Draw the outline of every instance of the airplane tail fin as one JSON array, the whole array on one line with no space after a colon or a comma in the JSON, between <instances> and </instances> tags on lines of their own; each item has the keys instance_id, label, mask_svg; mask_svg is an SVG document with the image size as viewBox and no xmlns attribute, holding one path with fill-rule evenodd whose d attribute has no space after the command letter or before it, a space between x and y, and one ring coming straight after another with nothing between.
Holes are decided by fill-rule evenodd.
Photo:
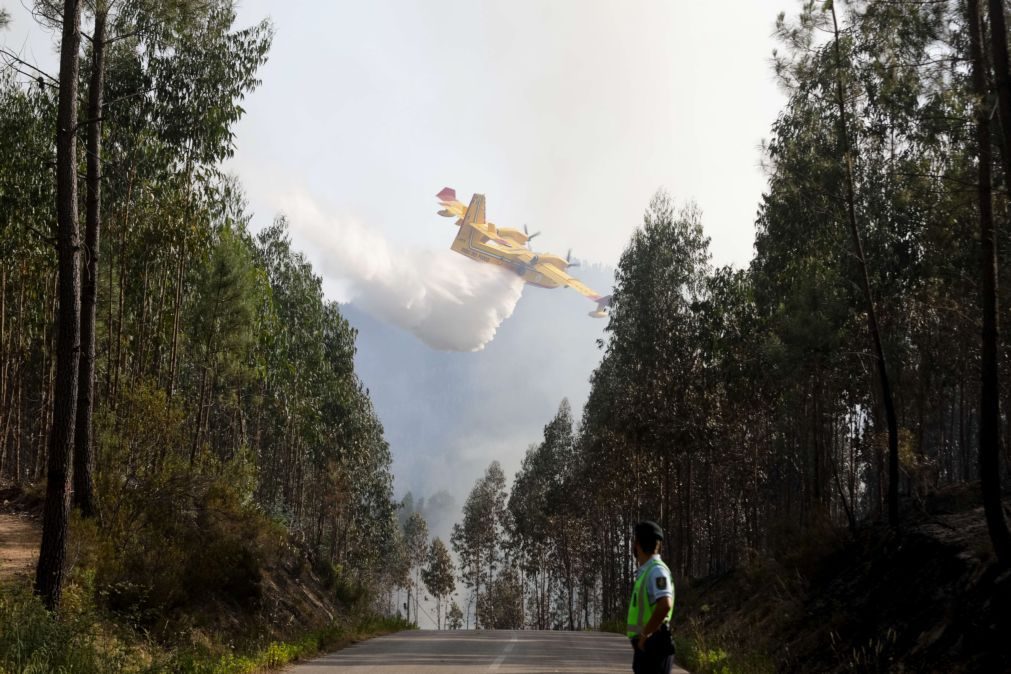
<instances>
[{"instance_id":1,"label":"airplane tail fin","mask_svg":"<svg viewBox=\"0 0 1011 674\"><path fill-rule=\"evenodd\" d=\"M485 196L481 194L474 194L469 207L468 207L461 224L464 225L485 224Z\"/></svg>"},{"instance_id":2,"label":"airplane tail fin","mask_svg":"<svg viewBox=\"0 0 1011 674\"><path fill-rule=\"evenodd\" d=\"M438 211L438 215L457 219L456 225L461 224L467 209L462 203L457 200L457 196L455 190L445 186L436 196L440 203L444 208Z\"/></svg>"}]
</instances>

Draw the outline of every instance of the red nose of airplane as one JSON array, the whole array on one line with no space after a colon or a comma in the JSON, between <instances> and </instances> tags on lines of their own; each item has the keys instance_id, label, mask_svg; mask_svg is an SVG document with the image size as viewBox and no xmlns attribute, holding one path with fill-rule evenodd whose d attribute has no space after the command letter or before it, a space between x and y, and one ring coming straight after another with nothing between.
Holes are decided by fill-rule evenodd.
<instances>
[{"instance_id":1,"label":"red nose of airplane","mask_svg":"<svg viewBox=\"0 0 1011 674\"><path fill-rule=\"evenodd\" d=\"M456 197L455 190L449 187L445 187L436 195L439 200L444 201L455 201Z\"/></svg>"}]
</instances>

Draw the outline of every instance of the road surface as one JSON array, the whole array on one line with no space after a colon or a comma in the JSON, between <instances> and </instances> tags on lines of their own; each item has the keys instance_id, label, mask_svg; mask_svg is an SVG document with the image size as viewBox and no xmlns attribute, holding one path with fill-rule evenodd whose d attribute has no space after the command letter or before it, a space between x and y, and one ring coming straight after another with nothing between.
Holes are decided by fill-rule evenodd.
<instances>
[{"instance_id":1,"label":"road surface","mask_svg":"<svg viewBox=\"0 0 1011 674\"><path fill-rule=\"evenodd\" d=\"M632 651L628 640L618 635L588 632L510 631L408 631L370 640L291 669L290 674L474 674L480 672L495 672L499 674L538 674L552 672L590 674L620 673L631 672ZM676 668L672 672L686 674L684 670Z\"/></svg>"}]
</instances>

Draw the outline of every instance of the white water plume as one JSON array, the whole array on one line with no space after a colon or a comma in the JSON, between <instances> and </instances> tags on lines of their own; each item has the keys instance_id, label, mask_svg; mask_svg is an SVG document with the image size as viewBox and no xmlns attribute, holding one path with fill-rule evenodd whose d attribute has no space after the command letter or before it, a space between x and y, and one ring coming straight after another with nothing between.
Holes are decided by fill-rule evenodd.
<instances>
[{"instance_id":1,"label":"white water plume","mask_svg":"<svg viewBox=\"0 0 1011 674\"><path fill-rule=\"evenodd\" d=\"M500 324L512 314L524 286L523 280L511 272L495 266L477 263L447 248L439 250L414 250L397 247L380 234L355 221L328 216L306 193L294 192L283 198L281 209L288 217L292 232L318 249L312 257L318 260L324 275L349 284L352 303L376 317L408 330L434 349L448 351L479 351L492 340Z\"/></svg>"}]
</instances>

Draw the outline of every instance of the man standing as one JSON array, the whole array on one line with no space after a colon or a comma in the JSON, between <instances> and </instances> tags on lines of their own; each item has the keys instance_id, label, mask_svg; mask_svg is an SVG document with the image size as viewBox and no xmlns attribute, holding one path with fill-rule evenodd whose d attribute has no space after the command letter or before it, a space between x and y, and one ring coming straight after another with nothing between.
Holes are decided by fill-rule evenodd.
<instances>
[{"instance_id":1,"label":"man standing","mask_svg":"<svg viewBox=\"0 0 1011 674\"><path fill-rule=\"evenodd\" d=\"M634 648L633 669L634 674L669 674L673 665L674 648L669 626L674 604L674 589L669 569L661 559L659 553L660 543L663 539L663 532L659 525L651 521L642 521L635 526L632 549L638 565L627 618L627 634Z\"/></svg>"}]
</instances>

